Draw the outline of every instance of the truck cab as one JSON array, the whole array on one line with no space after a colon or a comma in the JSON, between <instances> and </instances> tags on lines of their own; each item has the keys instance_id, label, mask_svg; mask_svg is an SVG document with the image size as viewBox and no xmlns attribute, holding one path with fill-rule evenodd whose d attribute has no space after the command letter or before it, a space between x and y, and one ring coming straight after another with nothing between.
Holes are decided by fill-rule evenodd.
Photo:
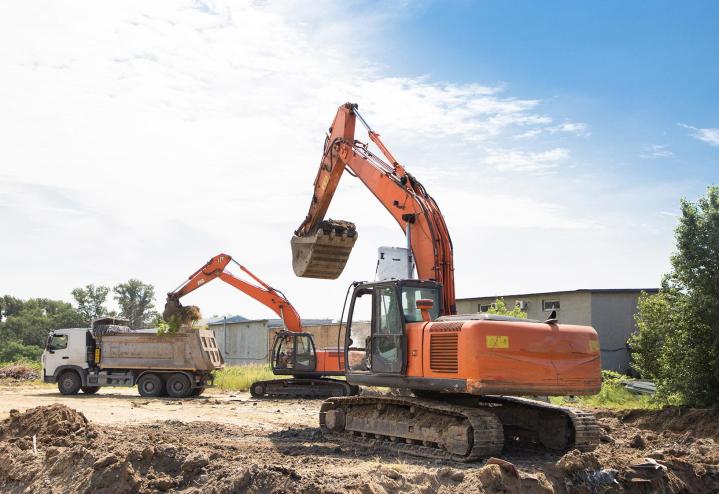
<instances>
[{"instance_id":1,"label":"truck cab","mask_svg":"<svg viewBox=\"0 0 719 494\"><path fill-rule=\"evenodd\" d=\"M45 382L63 384L58 382L59 377L69 370L74 370L78 376L84 375L92 362L92 355L88 355L88 348L94 347L94 340L88 328L70 328L54 330L48 336L42 358L43 378ZM67 382L68 389L76 383Z\"/></svg>"}]
</instances>

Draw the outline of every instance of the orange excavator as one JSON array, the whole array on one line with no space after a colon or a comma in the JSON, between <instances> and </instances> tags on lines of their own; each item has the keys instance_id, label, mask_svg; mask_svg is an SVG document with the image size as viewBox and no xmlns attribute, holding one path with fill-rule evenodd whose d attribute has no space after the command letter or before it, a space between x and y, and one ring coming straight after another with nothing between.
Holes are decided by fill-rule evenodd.
<instances>
[{"instance_id":1,"label":"orange excavator","mask_svg":"<svg viewBox=\"0 0 719 494\"><path fill-rule=\"evenodd\" d=\"M249 390L254 397L274 396L279 397L292 397L296 396L315 397L357 395L358 388L343 381L324 377L344 375L344 354L337 348L316 349L312 334L304 331L298 312L282 293L267 284L227 254L219 254L212 258L172 292L168 293L163 317L167 322L181 320L188 311L179 303L181 298L217 277L273 310L282 320L283 328L276 336L272 346L271 365L274 374L293 376L288 379L280 379L254 382ZM225 269L230 262L234 263L247 275L255 281L257 285L237 277Z\"/></svg>"},{"instance_id":2,"label":"orange excavator","mask_svg":"<svg viewBox=\"0 0 719 494\"><path fill-rule=\"evenodd\" d=\"M388 396L364 396L327 398L320 411L321 430L329 437L428 457L467 461L498 454L505 445L523 446L529 443L554 450L592 450L599 441L599 429L592 414L523 397L541 395L588 395L598 393L601 383L601 367L597 332L589 326L559 324L555 312L542 321L487 314L456 315L452 243L439 207L419 181L405 170L361 116L355 104L347 103L339 108L326 139L309 212L292 239L293 265L296 275L334 279L341 273L358 234L353 223L323 219L344 170L360 179L393 216L406 235L419 280L412 277L413 269L409 262L406 278L354 284L348 314L344 353L346 377L349 384L398 388L413 392L414 397ZM353 136L357 120L364 125L385 159L376 155ZM372 315L370 329L356 323L367 318L367 311Z\"/></svg>"}]
</instances>

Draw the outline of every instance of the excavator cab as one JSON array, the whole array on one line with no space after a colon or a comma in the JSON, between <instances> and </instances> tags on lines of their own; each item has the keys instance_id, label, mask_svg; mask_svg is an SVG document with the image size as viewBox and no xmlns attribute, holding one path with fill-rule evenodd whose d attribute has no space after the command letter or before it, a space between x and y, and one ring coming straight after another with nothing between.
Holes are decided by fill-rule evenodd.
<instances>
[{"instance_id":1,"label":"excavator cab","mask_svg":"<svg viewBox=\"0 0 719 494\"><path fill-rule=\"evenodd\" d=\"M357 284L353 293L348 316L345 349L348 374L403 375L407 367L407 343L406 324L424 321L422 311L429 312L429 319L435 319L441 313L442 285L432 281L404 280L391 280L381 282Z\"/></svg>"},{"instance_id":2,"label":"excavator cab","mask_svg":"<svg viewBox=\"0 0 719 494\"><path fill-rule=\"evenodd\" d=\"M284 375L294 375L300 373L304 373L311 374L317 371L317 356L313 338L310 333L300 332L281 331L276 337L273 345L272 358L272 369L275 374Z\"/></svg>"}]
</instances>

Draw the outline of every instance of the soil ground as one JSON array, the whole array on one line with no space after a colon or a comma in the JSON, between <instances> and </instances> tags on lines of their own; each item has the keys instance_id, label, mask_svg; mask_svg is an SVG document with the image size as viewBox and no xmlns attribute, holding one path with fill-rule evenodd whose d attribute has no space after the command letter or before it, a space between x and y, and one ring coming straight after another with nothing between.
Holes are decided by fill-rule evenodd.
<instances>
[{"instance_id":1,"label":"soil ground","mask_svg":"<svg viewBox=\"0 0 719 494\"><path fill-rule=\"evenodd\" d=\"M599 447L592 453L569 452L563 455L541 451L505 450L500 458L514 465L500 465L485 461L469 465L427 460L404 455L384 453L324 440L316 424L321 400L253 400L247 393L210 393L194 399L141 398L134 389L109 389L92 396L61 396L53 386L0 385L0 492L167 492L334 493L357 492L372 494L401 492L432 493L528 492L533 493L570 492L719 492L719 412L704 410L680 410L616 412L595 410L604 433ZM630 468L646 461L647 457L659 462L657 468Z\"/></svg>"}]
</instances>

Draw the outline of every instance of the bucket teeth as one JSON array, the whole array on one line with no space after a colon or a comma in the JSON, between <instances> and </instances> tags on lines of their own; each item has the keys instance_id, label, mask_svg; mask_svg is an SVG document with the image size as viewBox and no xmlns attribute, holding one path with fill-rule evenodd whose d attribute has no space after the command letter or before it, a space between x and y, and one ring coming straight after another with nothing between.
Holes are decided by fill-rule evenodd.
<instances>
[{"instance_id":1,"label":"bucket teeth","mask_svg":"<svg viewBox=\"0 0 719 494\"><path fill-rule=\"evenodd\" d=\"M353 224L345 221L329 220L322 223L315 233L305 236L293 236L291 242L294 273L300 277L327 279L337 279L342 272L357 238L357 233Z\"/></svg>"}]
</instances>

